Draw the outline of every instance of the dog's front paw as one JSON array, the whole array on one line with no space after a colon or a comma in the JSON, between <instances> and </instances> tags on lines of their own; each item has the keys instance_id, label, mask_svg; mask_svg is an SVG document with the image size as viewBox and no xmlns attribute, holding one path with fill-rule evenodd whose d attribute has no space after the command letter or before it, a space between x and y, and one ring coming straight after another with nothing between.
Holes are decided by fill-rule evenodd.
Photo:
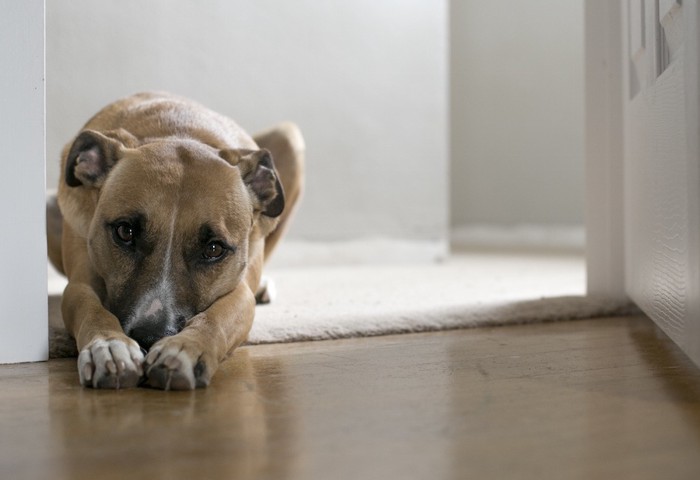
<instances>
[{"instance_id":1,"label":"dog's front paw","mask_svg":"<svg viewBox=\"0 0 700 480\"><path fill-rule=\"evenodd\" d=\"M154 345L145 358L146 372L148 382L151 386L165 390L190 390L208 386L211 377L212 369L216 368L215 359L209 358L202 348L198 347L196 343L180 338L176 335L172 337L166 337Z\"/></svg>"},{"instance_id":2,"label":"dog's front paw","mask_svg":"<svg viewBox=\"0 0 700 480\"><path fill-rule=\"evenodd\" d=\"M80 352L78 359L78 367L81 384L86 387L116 389L136 387L144 373L142 365L144 357L138 345L133 340L127 339L98 339L91 342Z\"/></svg>"}]
</instances>

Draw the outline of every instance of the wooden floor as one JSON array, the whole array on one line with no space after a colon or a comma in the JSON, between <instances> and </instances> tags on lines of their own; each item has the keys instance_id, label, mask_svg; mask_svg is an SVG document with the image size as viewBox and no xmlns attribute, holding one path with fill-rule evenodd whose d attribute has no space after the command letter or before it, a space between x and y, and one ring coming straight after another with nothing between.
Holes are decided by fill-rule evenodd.
<instances>
[{"instance_id":1,"label":"wooden floor","mask_svg":"<svg viewBox=\"0 0 700 480\"><path fill-rule=\"evenodd\" d=\"M700 478L700 372L644 317L597 320L310 343L245 347L223 366L208 389L191 392L164 392L142 389L112 392L79 388L73 359L0 367L0 479L208 478L347 479L585 478L590 479Z\"/></svg>"}]
</instances>

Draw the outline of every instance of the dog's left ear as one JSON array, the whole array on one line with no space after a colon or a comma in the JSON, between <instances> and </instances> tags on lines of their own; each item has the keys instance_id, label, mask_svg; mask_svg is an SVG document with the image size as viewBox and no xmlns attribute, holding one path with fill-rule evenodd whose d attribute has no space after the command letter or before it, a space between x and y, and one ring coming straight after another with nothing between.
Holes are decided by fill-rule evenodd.
<instances>
[{"instance_id":1,"label":"dog's left ear","mask_svg":"<svg viewBox=\"0 0 700 480\"><path fill-rule=\"evenodd\" d=\"M256 150L245 150L227 149L220 152L221 157L233 165L238 167L244 182L253 195L256 210L269 217L277 217L283 212L285 204L284 192L270 152L266 149Z\"/></svg>"}]
</instances>

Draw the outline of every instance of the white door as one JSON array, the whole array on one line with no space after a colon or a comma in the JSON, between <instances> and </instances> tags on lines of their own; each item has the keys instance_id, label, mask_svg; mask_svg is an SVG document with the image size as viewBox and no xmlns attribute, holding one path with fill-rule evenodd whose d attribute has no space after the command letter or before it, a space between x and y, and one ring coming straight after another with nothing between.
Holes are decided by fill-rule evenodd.
<instances>
[{"instance_id":1,"label":"white door","mask_svg":"<svg viewBox=\"0 0 700 480\"><path fill-rule=\"evenodd\" d=\"M622 0L622 66L623 170L624 283L627 294L700 366L700 159L698 155L699 115L698 89L698 8L695 0Z\"/></svg>"}]
</instances>

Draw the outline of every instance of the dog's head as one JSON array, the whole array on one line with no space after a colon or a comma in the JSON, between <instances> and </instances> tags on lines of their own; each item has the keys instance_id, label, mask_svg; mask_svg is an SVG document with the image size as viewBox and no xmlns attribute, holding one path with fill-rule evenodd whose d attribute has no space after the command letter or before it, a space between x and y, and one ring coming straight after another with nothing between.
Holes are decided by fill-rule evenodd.
<instances>
[{"instance_id":1,"label":"dog's head","mask_svg":"<svg viewBox=\"0 0 700 480\"><path fill-rule=\"evenodd\" d=\"M118 318L126 333L147 349L160 338L179 332L191 317L205 310L216 300L234 289L242 279L248 262L249 239L253 229L271 229L284 207L284 196L270 153L265 150L219 150L193 140L169 139L128 148L119 133L107 134L85 130L75 140L63 161L62 209L80 235L86 237L89 260L96 278L92 280L101 294L104 306Z\"/></svg>"}]
</instances>

